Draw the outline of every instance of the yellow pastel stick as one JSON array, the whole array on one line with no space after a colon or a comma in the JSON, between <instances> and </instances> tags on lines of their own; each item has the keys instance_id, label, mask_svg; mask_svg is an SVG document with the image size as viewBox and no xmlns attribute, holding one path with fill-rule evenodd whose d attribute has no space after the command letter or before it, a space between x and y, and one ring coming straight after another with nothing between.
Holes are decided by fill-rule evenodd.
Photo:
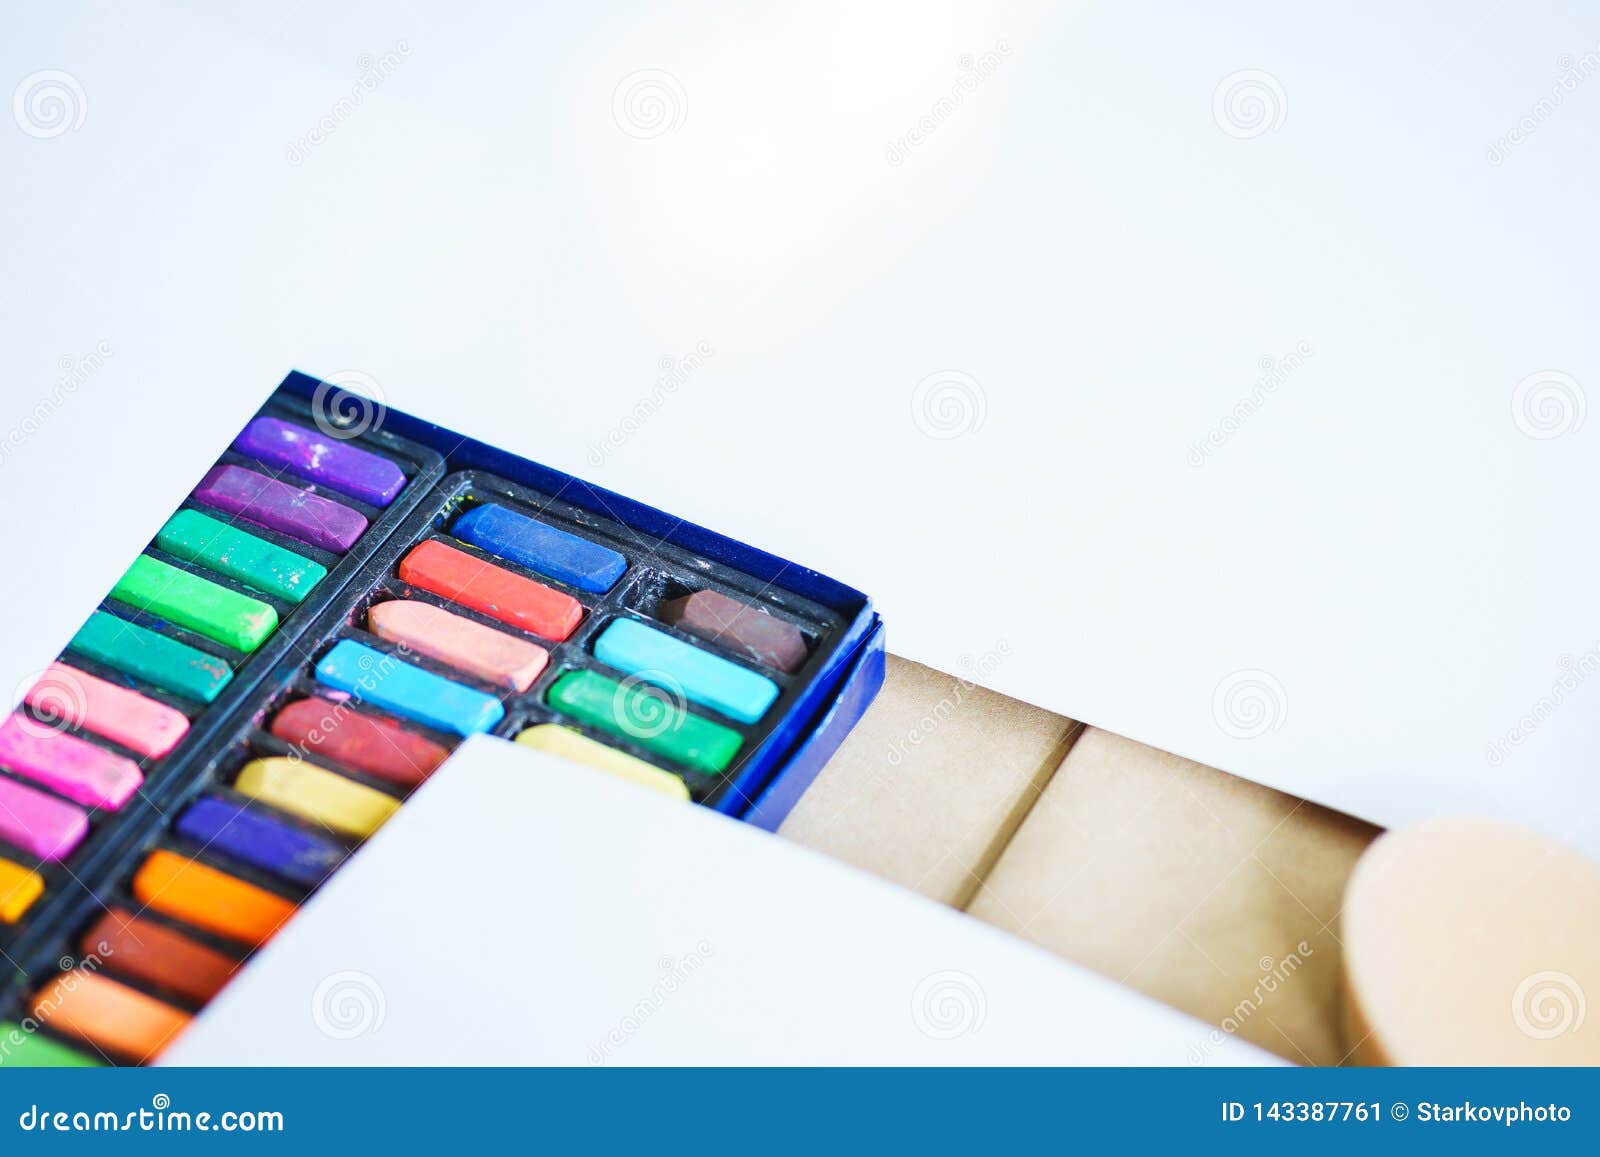
<instances>
[{"instance_id":1,"label":"yellow pastel stick","mask_svg":"<svg viewBox=\"0 0 1600 1157\"><path fill-rule=\"evenodd\" d=\"M44 882L37 873L0 858L0 923L10 924L19 921L44 890Z\"/></svg>"},{"instance_id":2,"label":"yellow pastel stick","mask_svg":"<svg viewBox=\"0 0 1600 1157\"><path fill-rule=\"evenodd\" d=\"M598 742L572 729L555 724L541 724L527 729L516 738L516 742L537 750L616 775L635 783L681 800L688 800L690 796L687 786L680 778L624 752Z\"/></svg>"},{"instance_id":3,"label":"yellow pastel stick","mask_svg":"<svg viewBox=\"0 0 1600 1157\"><path fill-rule=\"evenodd\" d=\"M283 757L272 757L250 761L240 772L235 784L236 791L260 802L354 837L366 838L379 828L400 806L399 801L377 790L311 764Z\"/></svg>"}]
</instances>

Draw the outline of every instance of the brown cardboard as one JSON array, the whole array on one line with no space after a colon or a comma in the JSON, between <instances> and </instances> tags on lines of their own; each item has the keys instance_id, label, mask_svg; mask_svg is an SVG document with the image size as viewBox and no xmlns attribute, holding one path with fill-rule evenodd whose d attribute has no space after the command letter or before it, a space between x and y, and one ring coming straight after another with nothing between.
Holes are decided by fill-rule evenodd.
<instances>
[{"instance_id":1,"label":"brown cardboard","mask_svg":"<svg viewBox=\"0 0 1600 1157\"><path fill-rule=\"evenodd\" d=\"M969 906L970 913L1210 1022L1216 1034L1230 1032L1299 1063L1326 1064L1342 1061L1338 992L1340 965L1338 920L1344 883L1364 847L1378 833L1368 825L1112 734L1090 728L1079 740ZM1192 1059L1203 1064L1218 1036L1201 1034Z\"/></svg>"},{"instance_id":2,"label":"brown cardboard","mask_svg":"<svg viewBox=\"0 0 1600 1157\"><path fill-rule=\"evenodd\" d=\"M886 685L871 708L780 828L780 834L958 908L965 905L1081 729L1076 723L914 663L889 656Z\"/></svg>"},{"instance_id":3,"label":"brown cardboard","mask_svg":"<svg viewBox=\"0 0 1600 1157\"><path fill-rule=\"evenodd\" d=\"M878 700L780 830L784 835L920 891L1203 1019L1213 1029L1197 1031L1193 1060L1203 1064L1214 1048L1212 1033L1231 1032L1301 1064L1342 1061L1338 991L1340 897L1356 859L1378 831L1367 824L1105 732L1098 731L891 656L888 679Z\"/></svg>"}]
</instances>

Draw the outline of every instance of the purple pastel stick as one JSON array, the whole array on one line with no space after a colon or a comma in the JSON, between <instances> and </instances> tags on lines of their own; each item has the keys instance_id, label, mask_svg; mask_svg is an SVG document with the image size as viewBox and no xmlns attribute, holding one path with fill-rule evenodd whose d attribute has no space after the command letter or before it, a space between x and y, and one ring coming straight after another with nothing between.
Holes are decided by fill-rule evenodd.
<instances>
[{"instance_id":1,"label":"purple pastel stick","mask_svg":"<svg viewBox=\"0 0 1600 1157\"><path fill-rule=\"evenodd\" d=\"M241 467L218 465L208 472L192 496L196 502L238 517L316 547L339 552L347 551L368 528L367 519L357 511L303 490Z\"/></svg>"},{"instance_id":2,"label":"purple pastel stick","mask_svg":"<svg viewBox=\"0 0 1600 1157\"><path fill-rule=\"evenodd\" d=\"M177 833L211 851L224 854L307 887L316 886L332 873L346 857L345 849L332 841L301 830L264 813L221 798L209 797L197 800L177 822Z\"/></svg>"},{"instance_id":3,"label":"purple pastel stick","mask_svg":"<svg viewBox=\"0 0 1600 1157\"><path fill-rule=\"evenodd\" d=\"M234 441L233 448L240 453L288 470L328 488L378 506L387 506L405 485L405 475L394 462L313 430L274 418L258 417L250 422Z\"/></svg>"}]
</instances>

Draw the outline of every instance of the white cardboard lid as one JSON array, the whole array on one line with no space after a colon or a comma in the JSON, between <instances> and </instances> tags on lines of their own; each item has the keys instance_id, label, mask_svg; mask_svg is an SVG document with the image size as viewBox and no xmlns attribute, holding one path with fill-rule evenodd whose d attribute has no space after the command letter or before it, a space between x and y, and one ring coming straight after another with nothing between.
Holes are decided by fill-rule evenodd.
<instances>
[{"instance_id":1,"label":"white cardboard lid","mask_svg":"<svg viewBox=\"0 0 1600 1157\"><path fill-rule=\"evenodd\" d=\"M470 740L237 977L161 1059L167 1064L1025 1064L1277 1064L1281 1061L1212 1027L920 896L725 817L500 740Z\"/></svg>"}]
</instances>

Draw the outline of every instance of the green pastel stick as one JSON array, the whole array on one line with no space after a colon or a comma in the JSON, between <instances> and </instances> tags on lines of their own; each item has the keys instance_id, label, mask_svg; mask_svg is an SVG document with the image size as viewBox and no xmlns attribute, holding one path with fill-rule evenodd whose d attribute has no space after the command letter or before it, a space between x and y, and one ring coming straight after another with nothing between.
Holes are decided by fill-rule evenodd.
<instances>
[{"instance_id":1,"label":"green pastel stick","mask_svg":"<svg viewBox=\"0 0 1600 1157\"><path fill-rule=\"evenodd\" d=\"M691 714L667 698L632 683L624 684L593 671L579 670L564 674L549 687L548 702L555 709L590 726L628 740L645 749L707 774L721 773L736 756L743 741L739 732Z\"/></svg>"},{"instance_id":2,"label":"green pastel stick","mask_svg":"<svg viewBox=\"0 0 1600 1157\"><path fill-rule=\"evenodd\" d=\"M277 628L277 613L269 604L234 591L149 556L140 556L113 588L111 598L246 653L255 650Z\"/></svg>"},{"instance_id":3,"label":"green pastel stick","mask_svg":"<svg viewBox=\"0 0 1600 1157\"><path fill-rule=\"evenodd\" d=\"M0 1021L0 1067L29 1068L81 1068L102 1067L102 1062L66 1046L35 1031L31 1032L14 1022Z\"/></svg>"},{"instance_id":4,"label":"green pastel stick","mask_svg":"<svg viewBox=\"0 0 1600 1157\"><path fill-rule=\"evenodd\" d=\"M317 562L194 510L182 510L171 517L156 538L155 543L161 550L235 580L252 588L297 604L328 574L326 568Z\"/></svg>"}]
</instances>

